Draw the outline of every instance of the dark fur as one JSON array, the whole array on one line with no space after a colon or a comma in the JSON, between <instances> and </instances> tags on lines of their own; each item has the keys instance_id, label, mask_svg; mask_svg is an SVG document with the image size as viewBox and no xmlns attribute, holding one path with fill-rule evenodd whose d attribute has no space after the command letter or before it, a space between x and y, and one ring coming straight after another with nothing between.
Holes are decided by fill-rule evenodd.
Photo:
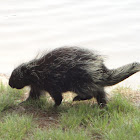
<instances>
[{"instance_id":1,"label":"dark fur","mask_svg":"<svg viewBox=\"0 0 140 140\"><path fill-rule=\"evenodd\" d=\"M38 99L43 91L48 91L51 96L54 100L56 106L61 104L62 98L62 93L68 91L73 91L78 95L72 100L85 100L94 97L97 99L98 104L103 106L106 105L106 95L104 89L105 86L110 86L116 84L132 75L140 70L140 63L132 63L124 66L117 69L109 70L104 64L102 57L93 52L83 49L76 47L62 47L64 48L59 48L52 51L46 54L39 59L35 59L27 63L22 64L13 71L9 81L9 85L13 88L21 89L26 86L30 86L31 88L29 98Z\"/></svg>"}]
</instances>

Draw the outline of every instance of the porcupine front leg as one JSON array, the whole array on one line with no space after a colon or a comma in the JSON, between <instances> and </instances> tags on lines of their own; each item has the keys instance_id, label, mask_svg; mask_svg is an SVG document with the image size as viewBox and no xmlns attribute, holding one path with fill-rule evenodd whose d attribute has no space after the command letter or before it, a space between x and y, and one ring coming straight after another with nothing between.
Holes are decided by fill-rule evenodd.
<instances>
[{"instance_id":1,"label":"porcupine front leg","mask_svg":"<svg viewBox=\"0 0 140 140\"><path fill-rule=\"evenodd\" d=\"M60 92L51 92L50 94L53 99L55 103L54 107L56 107L60 105L62 101L62 96Z\"/></svg>"},{"instance_id":2,"label":"porcupine front leg","mask_svg":"<svg viewBox=\"0 0 140 140\"><path fill-rule=\"evenodd\" d=\"M32 100L38 100L40 96L42 93L42 92L39 88L32 86L31 85L31 90L30 90L28 98L24 101L19 104L23 104L25 102Z\"/></svg>"},{"instance_id":3,"label":"porcupine front leg","mask_svg":"<svg viewBox=\"0 0 140 140\"><path fill-rule=\"evenodd\" d=\"M39 99L39 98L42 93L42 92L39 88L32 86L31 87L31 88L28 99Z\"/></svg>"}]
</instances>

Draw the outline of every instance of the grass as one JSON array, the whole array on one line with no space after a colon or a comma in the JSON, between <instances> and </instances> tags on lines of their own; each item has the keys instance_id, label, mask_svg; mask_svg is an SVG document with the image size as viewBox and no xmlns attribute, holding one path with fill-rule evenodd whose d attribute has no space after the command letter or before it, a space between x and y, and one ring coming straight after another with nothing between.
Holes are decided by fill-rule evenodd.
<instances>
[{"instance_id":1,"label":"grass","mask_svg":"<svg viewBox=\"0 0 140 140\"><path fill-rule=\"evenodd\" d=\"M28 133L28 131L30 131L32 124L32 120L31 116L22 115L14 114L6 114L2 120L1 119L0 126L0 137L1 139L10 140L10 139L13 140L20 140L24 138L24 135L25 137Z\"/></svg>"},{"instance_id":2,"label":"grass","mask_svg":"<svg viewBox=\"0 0 140 140\"><path fill-rule=\"evenodd\" d=\"M70 102L63 102L61 106L57 108L53 108L53 103L49 97L45 98L43 97L38 101L31 101L26 103L22 105L18 105L18 104L23 96L25 89L21 90L14 90L7 86L6 88L2 83L0 86L0 140L95 140L129 140L133 140L131 139L140 140L140 112L139 108L134 106L130 100L123 95L122 91L126 92L126 88L119 88L113 91L114 95L113 95L108 103L107 107L101 109L95 104L94 104L92 100L88 101L74 102L76 103Z\"/></svg>"},{"instance_id":3,"label":"grass","mask_svg":"<svg viewBox=\"0 0 140 140\"><path fill-rule=\"evenodd\" d=\"M46 130L37 129L36 132L32 133L35 134L31 136L30 140L34 140L32 139L37 140L90 140L85 133L85 131L81 130L76 131L74 130L65 131L61 128L53 128L55 129L50 129L46 131Z\"/></svg>"},{"instance_id":4,"label":"grass","mask_svg":"<svg viewBox=\"0 0 140 140\"><path fill-rule=\"evenodd\" d=\"M2 111L7 109L8 108L14 106L20 101L21 97L23 94L24 92L25 94L25 89L21 90L11 89L8 85L7 87L5 86L1 83L0 84L0 115Z\"/></svg>"}]
</instances>

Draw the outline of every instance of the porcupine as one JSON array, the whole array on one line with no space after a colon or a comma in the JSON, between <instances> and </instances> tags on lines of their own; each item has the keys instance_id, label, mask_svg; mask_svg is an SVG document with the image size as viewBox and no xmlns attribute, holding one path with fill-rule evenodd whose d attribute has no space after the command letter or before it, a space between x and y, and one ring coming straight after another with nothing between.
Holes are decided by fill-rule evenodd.
<instances>
[{"instance_id":1,"label":"porcupine","mask_svg":"<svg viewBox=\"0 0 140 140\"><path fill-rule=\"evenodd\" d=\"M92 97L96 98L98 103L101 107L105 106L107 102L106 99L106 94L103 87L114 85L127 78L140 70L140 63L137 62L125 65L116 69L108 69L105 65L102 56L95 53L95 52L85 49L77 47L61 47L47 53L41 57L34 59L30 62L24 63L14 69L9 80L9 85L13 88L21 89L26 86L30 86L31 88L28 99L26 100L33 99L39 99L40 95L45 91L47 91L55 101L55 106L61 105L62 99L62 93L69 91L76 93L78 95L72 100L74 101L91 99Z\"/></svg>"}]
</instances>

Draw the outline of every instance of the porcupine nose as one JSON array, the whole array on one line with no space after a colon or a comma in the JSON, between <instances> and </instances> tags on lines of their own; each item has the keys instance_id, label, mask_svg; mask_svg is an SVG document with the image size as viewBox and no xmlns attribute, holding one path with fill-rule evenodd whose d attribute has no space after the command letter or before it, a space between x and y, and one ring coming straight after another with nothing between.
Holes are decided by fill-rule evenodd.
<instances>
[{"instance_id":1,"label":"porcupine nose","mask_svg":"<svg viewBox=\"0 0 140 140\"><path fill-rule=\"evenodd\" d=\"M15 88L14 87L11 80L9 80L9 85L11 88Z\"/></svg>"}]
</instances>

